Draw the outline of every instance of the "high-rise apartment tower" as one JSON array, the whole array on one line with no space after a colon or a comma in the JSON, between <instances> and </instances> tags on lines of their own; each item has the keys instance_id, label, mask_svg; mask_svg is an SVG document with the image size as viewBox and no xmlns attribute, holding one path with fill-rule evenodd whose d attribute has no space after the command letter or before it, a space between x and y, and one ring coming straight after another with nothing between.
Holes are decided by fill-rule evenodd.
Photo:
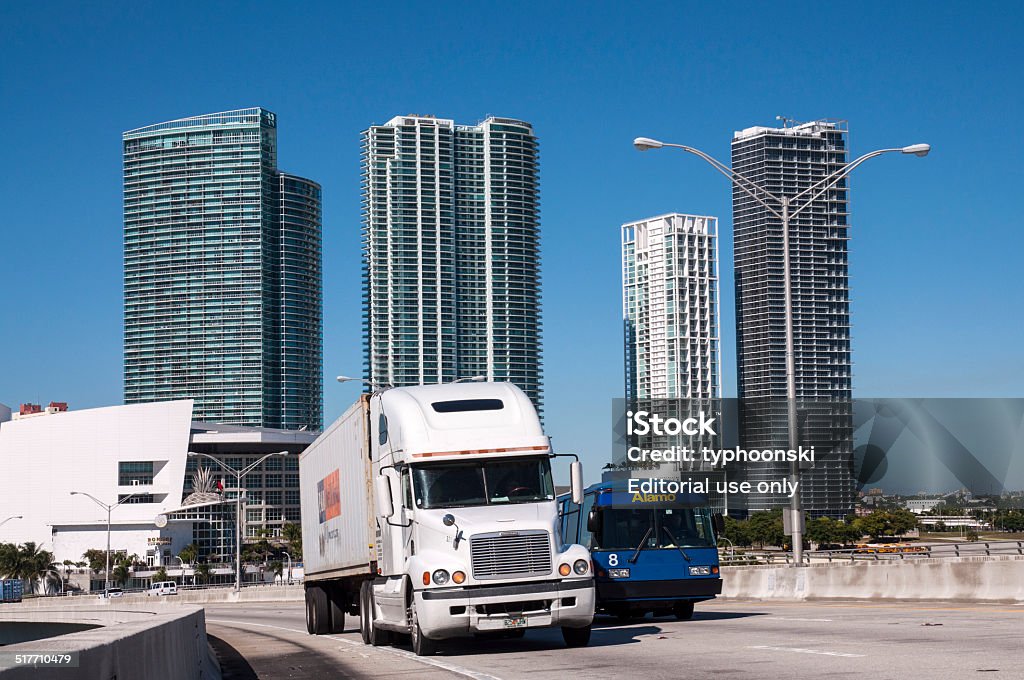
<instances>
[{"instance_id":1,"label":"high-rise apartment tower","mask_svg":"<svg viewBox=\"0 0 1024 680\"><path fill-rule=\"evenodd\" d=\"M853 486L849 463L852 446L851 420L843 414L852 398L848 258L848 184L845 178L790 221L790 243L796 387L800 444L816 446L816 467L802 472L803 504L810 517L826 515L841 517L852 511ZM787 446L785 326L785 296L781 221L739 188L733 188L738 394L742 401L739 443L747 448L776 448ZM753 127L735 133L732 143L732 168L778 197L793 196L842 168L847 161L847 130L845 122L817 121L779 128ZM749 466L747 473L750 480L777 480L789 471L785 464ZM751 497L751 510L788 505L786 497Z\"/></svg>"},{"instance_id":2,"label":"high-rise apartment tower","mask_svg":"<svg viewBox=\"0 0 1024 680\"><path fill-rule=\"evenodd\" d=\"M629 400L689 399L714 399L720 397L717 231L717 218L673 213L622 225L623 303L625 334L626 395Z\"/></svg>"},{"instance_id":3,"label":"high-rise apartment tower","mask_svg":"<svg viewBox=\"0 0 1024 680\"><path fill-rule=\"evenodd\" d=\"M184 118L124 132L124 387L126 404L192 397L197 420L274 428L318 430L322 424L322 344L321 189L317 183L277 169L277 120L275 114L260 107Z\"/></svg>"},{"instance_id":4,"label":"high-rise apartment tower","mask_svg":"<svg viewBox=\"0 0 1024 680\"><path fill-rule=\"evenodd\" d=\"M468 126L429 116L399 116L363 131L363 203L365 354L367 377L375 383L395 386L443 382L478 376L519 385L539 407L542 392L540 294L538 143L529 122L491 116L478 125Z\"/></svg>"}]
</instances>

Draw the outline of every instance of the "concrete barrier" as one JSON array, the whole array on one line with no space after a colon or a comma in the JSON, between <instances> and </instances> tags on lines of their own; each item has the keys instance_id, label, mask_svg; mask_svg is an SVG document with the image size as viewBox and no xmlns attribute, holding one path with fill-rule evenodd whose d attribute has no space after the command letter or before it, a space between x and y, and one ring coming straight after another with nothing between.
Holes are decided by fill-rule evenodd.
<instances>
[{"instance_id":1,"label":"concrete barrier","mask_svg":"<svg viewBox=\"0 0 1024 680\"><path fill-rule=\"evenodd\" d=\"M180 590L176 596L148 596L143 593L126 594L121 597L102 600L95 595L78 595L71 597L39 597L27 599L21 603L0 605L0 613L10 607L51 609L55 607L67 608L90 607L115 607L128 605L135 607L142 605L156 607L166 604L194 604L236 602L258 602L301 601L305 598L302 584L290 586L272 586L246 587L236 594L231 587L187 590Z\"/></svg>"},{"instance_id":2,"label":"concrete barrier","mask_svg":"<svg viewBox=\"0 0 1024 680\"><path fill-rule=\"evenodd\" d=\"M722 567L723 597L754 599L808 600L817 599L875 599L1016 602L1024 601L1024 557L994 556L941 559L917 559L816 564L798 569L783 565L769 565Z\"/></svg>"},{"instance_id":3,"label":"concrete barrier","mask_svg":"<svg viewBox=\"0 0 1024 680\"><path fill-rule=\"evenodd\" d=\"M174 608L165 613L82 607L71 611L57 611L38 608L20 608L1 612L3 620L55 621L103 621L105 626L52 638L5 646L4 653L58 654L77 652L79 664L77 668L35 668L27 666L0 667L0 680L34 680L41 677L58 677L64 680L88 680L112 678L119 680L178 680L187 679L220 680L220 670L210 652L206 634L204 609L197 607Z\"/></svg>"}]
</instances>

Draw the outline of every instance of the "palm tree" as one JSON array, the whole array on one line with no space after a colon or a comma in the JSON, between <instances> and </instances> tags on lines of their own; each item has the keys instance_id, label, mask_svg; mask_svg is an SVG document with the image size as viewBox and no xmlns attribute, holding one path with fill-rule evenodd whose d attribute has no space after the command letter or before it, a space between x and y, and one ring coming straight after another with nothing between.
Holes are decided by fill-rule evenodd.
<instances>
[{"instance_id":1,"label":"palm tree","mask_svg":"<svg viewBox=\"0 0 1024 680\"><path fill-rule=\"evenodd\" d=\"M118 563L116 567L112 570L111 579L123 588L125 587L130 578L131 574L127 562L123 561Z\"/></svg>"},{"instance_id":2,"label":"palm tree","mask_svg":"<svg viewBox=\"0 0 1024 680\"><path fill-rule=\"evenodd\" d=\"M0 577L15 577L18 570L19 558L19 551L17 545L10 543L0 543Z\"/></svg>"},{"instance_id":3,"label":"palm tree","mask_svg":"<svg viewBox=\"0 0 1024 680\"><path fill-rule=\"evenodd\" d=\"M57 567L53 560L53 554L49 551L43 550L34 542L25 542L18 551L18 563L14 576L27 582L29 593L35 593L38 581L46 591L46 573Z\"/></svg>"},{"instance_id":4,"label":"palm tree","mask_svg":"<svg viewBox=\"0 0 1024 680\"><path fill-rule=\"evenodd\" d=\"M199 582L204 584L207 583L211 574L211 566L205 563L200 563L195 568L194 573L195 577Z\"/></svg>"},{"instance_id":5,"label":"palm tree","mask_svg":"<svg viewBox=\"0 0 1024 680\"><path fill-rule=\"evenodd\" d=\"M191 543L183 548L179 553L178 556L184 563L191 565L198 559L200 547L195 543Z\"/></svg>"},{"instance_id":6,"label":"palm tree","mask_svg":"<svg viewBox=\"0 0 1024 680\"><path fill-rule=\"evenodd\" d=\"M284 569L284 564L280 561L274 561L269 564L270 571L275 575L275 581L277 577L282 577Z\"/></svg>"},{"instance_id":7,"label":"palm tree","mask_svg":"<svg viewBox=\"0 0 1024 680\"><path fill-rule=\"evenodd\" d=\"M168 574L165 568L162 565L153 575L151 578L151 582L158 582L165 581L169 580Z\"/></svg>"}]
</instances>

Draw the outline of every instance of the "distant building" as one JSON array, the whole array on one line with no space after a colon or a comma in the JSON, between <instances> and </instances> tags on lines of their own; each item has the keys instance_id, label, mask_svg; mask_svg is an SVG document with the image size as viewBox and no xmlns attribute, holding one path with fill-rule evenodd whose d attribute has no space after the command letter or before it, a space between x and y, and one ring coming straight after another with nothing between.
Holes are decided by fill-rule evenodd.
<instances>
[{"instance_id":1,"label":"distant building","mask_svg":"<svg viewBox=\"0 0 1024 680\"><path fill-rule=\"evenodd\" d=\"M626 394L628 399L711 399L720 397L717 218L673 213L622 225L623 309L625 333Z\"/></svg>"},{"instance_id":2,"label":"distant building","mask_svg":"<svg viewBox=\"0 0 1024 680\"><path fill-rule=\"evenodd\" d=\"M398 116L363 132L363 199L364 287L366 376L375 383L397 386L444 382L476 376L515 383L540 407L542 399L540 239L537 139L529 122L492 116L473 127L430 116Z\"/></svg>"},{"instance_id":3,"label":"distant building","mask_svg":"<svg viewBox=\"0 0 1024 680\"><path fill-rule=\"evenodd\" d=\"M274 428L319 430L322 425L322 331L321 188L316 182L283 172L277 168L277 116L261 107L184 118L124 132L124 389L126 404L193 398L197 419Z\"/></svg>"},{"instance_id":4,"label":"distant building","mask_svg":"<svg viewBox=\"0 0 1024 680\"><path fill-rule=\"evenodd\" d=\"M849 230L849 186L844 178L790 221L790 242L796 390L800 423L800 444L815 446L815 468L803 472L801 480L803 506L810 518L821 516L844 517L854 509L854 483L849 464L852 453L852 372L850 330L848 252ZM733 203L738 395L741 400L740 443L746 448L777 448L787 445L785 298L781 221L738 187L733 187ZM843 167L847 161L847 128L845 122L816 121L778 128L756 126L735 132L732 142L732 168L778 197L795 196ZM787 464L753 466L747 471L750 482L769 481L788 474ZM789 505L786 497L751 495L751 509L767 509ZM829 418L821 417L825 409L831 409Z\"/></svg>"},{"instance_id":5,"label":"distant building","mask_svg":"<svg viewBox=\"0 0 1024 680\"><path fill-rule=\"evenodd\" d=\"M210 460L187 456L189 451L207 453L238 470L268 452L288 451L288 455L268 459L244 479L247 496L243 506L243 535L249 539L258 535L279 536L285 522L299 522L298 455L317 437L315 433L193 422L191 399L64 412L58 417L34 417L0 422L0 459L19 473L0 477L0 516L23 515L0 527L0 542L37 542L53 552L57 562L81 560L86 549L105 549L107 514L85 495L70 495L74 491L91 494L104 503L123 502L112 511L112 551L137 556L153 569L180 565L174 557L189 543L197 543L204 560L219 564L234 559L236 481ZM183 501L193 496L193 474L199 466L207 469L212 479L223 482L224 492L208 494L203 503L183 507ZM156 524L157 515L169 515L163 528Z\"/></svg>"},{"instance_id":6,"label":"distant building","mask_svg":"<svg viewBox=\"0 0 1024 680\"><path fill-rule=\"evenodd\" d=\"M10 414L11 419L17 420L30 417L45 415L50 415L68 411L68 404L65 402L58 402L52 401L45 408L38 404L26 403L21 404L18 411Z\"/></svg>"},{"instance_id":7,"label":"distant building","mask_svg":"<svg viewBox=\"0 0 1024 680\"><path fill-rule=\"evenodd\" d=\"M936 507L945 503L944 498L926 498L924 499L907 499L905 502L905 508L913 513L918 514L931 511Z\"/></svg>"}]
</instances>

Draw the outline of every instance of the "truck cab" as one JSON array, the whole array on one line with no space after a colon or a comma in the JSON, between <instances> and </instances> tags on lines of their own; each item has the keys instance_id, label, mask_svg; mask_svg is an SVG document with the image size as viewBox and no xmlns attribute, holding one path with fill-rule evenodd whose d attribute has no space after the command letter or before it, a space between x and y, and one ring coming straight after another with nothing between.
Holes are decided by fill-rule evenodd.
<instances>
[{"instance_id":1,"label":"truck cab","mask_svg":"<svg viewBox=\"0 0 1024 680\"><path fill-rule=\"evenodd\" d=\"M372 395L368 406L375 521L376 576L362 583L359 603L361 632L366 643L383 644L394 634L409 634L416 654L432 654L439 639L474 635L518 637L528 628L560 627L568 646L587 645L595 604L594 582L589 552L574 541L562 541L552 475L554 453L531 403L523 392L509 383L462 383L389 389ZM582 472L578 461L570 465L573 495L582 500Z\"/></svg>"}]
</instances>

